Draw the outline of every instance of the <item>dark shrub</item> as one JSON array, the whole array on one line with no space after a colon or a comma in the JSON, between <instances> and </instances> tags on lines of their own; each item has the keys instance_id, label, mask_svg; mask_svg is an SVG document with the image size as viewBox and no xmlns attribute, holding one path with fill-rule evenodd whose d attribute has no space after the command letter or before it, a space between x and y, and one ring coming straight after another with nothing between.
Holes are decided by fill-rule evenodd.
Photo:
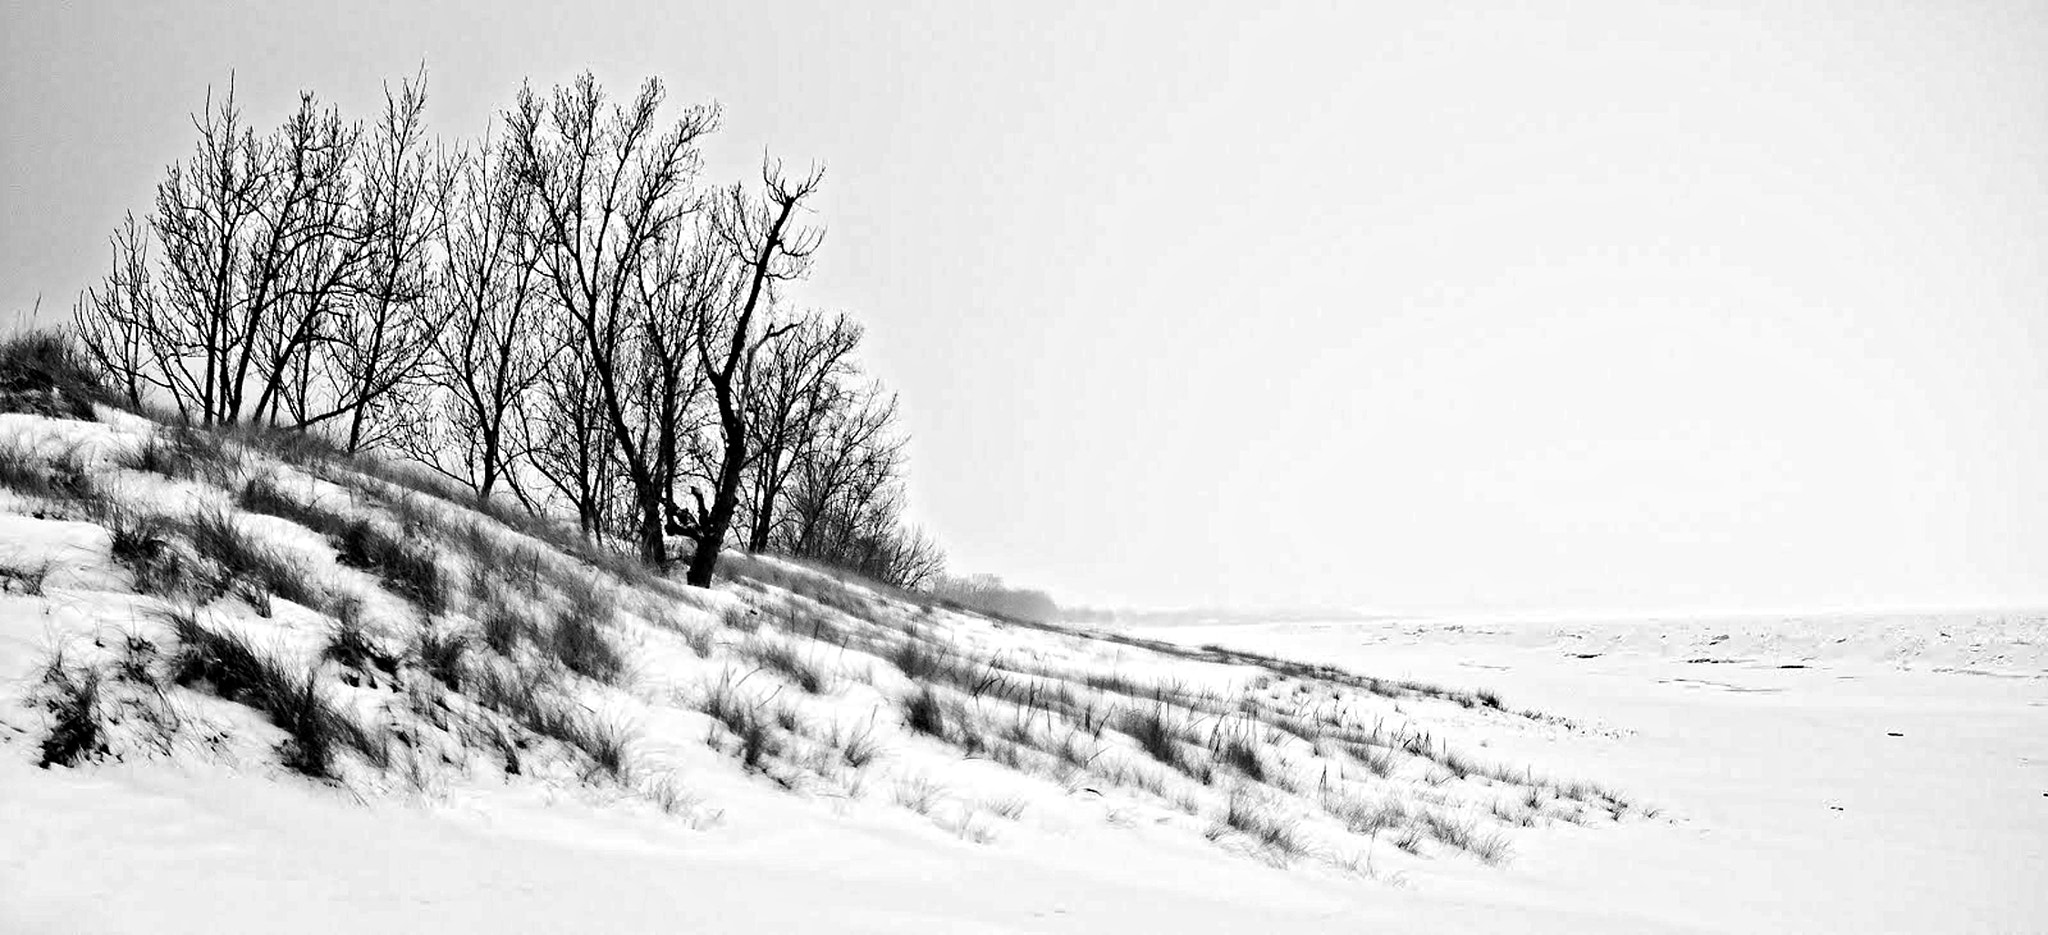
<instances>
[{"instance_id":1,"label":"dark shrub","mask_svg":"<svg viewBox=\"0 0 2048 935\"><path fill-rule=\"evenodd\" d=\"M614 612L612 605L590 588L571 595L570 606L555 620L548 647L550 653L567 668L576 673L606 683L615 682L623 669L623 659L600 631L600 622L609 621Z\"/></svg>"},{"instance_id":2,"label":"dark shrub","mask_svg":"<svg viewBox=\"0 0 2048 935\"><path fill-rule=\"evenodd\" d=\"M428 548L394 534L368 519L356 519L344 522L336 537L336 545L342 564L373 572L393 592L412 601L430 615L446 611L449 601L449 584Z\"/></svg>"},{"instance_id":3,"label":"dark shrub","mask_svg":"<svg viewBox=\"0 0 2048 935\"><path fill-rule=\"evenodd\" d=\"M520 612L501 605L492 605L484 611L481 621L484 641L491 650L502 655L511 655L521 640L535 640L539 630L530 619Z\"/></svg>"},{"instance_id":4,"label":"dark shrub","mask_svg":"<svg viewBox=\"0 0 2048 935\"><path fill-rule=\"evenodd\" d=\"M911 729L943 740L948 737L947 729L948 713L946 703L930 685L923 685L905 700L905 723Z\"/></svg>"},{"instance_id":5,"label":"dark shrub","mask_svg":"<svg viewBox=\"0 0 2048 935\"><path fill-rule=\"evenodd\" d=\"M106 499L88 472L81 455L75 449L47 455L19 442L0 442L0 485L28 496L63 503L83 501L89 506L103 503Z\"/></svg>"},{"instance_id":6,"label":"dark shrub","mask_svg":"<svg viewBox=\"0 0 2048 935\"><path fill-rule=\"evenodd\" d=\"M195 584L186 557L179 555L175 542L173 522L161 516L117 511L104 518L110 529L109 556L130 571L137 593L155 596L170 596L190 592Z\"/></svg>"},{"instance_id":7,"label":"dark shrub","mask_svg":"<svg viewBox=\"0 0 2048 935\"><path fill-rule=\"evenodd\" d=\"M452 690L460 690L462 682L462 660L469 646L469 637L459 633L441 633L429 627L420 631L416 647L416 652L420 665L432 677Z\"/></svg>"},{"instance_id":8,"label":"dark shrub","mask_svg":"<svg viewBox=\"0 0 2048 935\"><path fill-rule=\"evenodd\" d=\"M1195 773L1198 768L1181 742L1180 732L1170 720L1168 710L1164 704L1147 709L1128 710L1117 726L1134 739L1142 749L1159 762L1184 772Z\"/></svg>"},{"instance_id":9,"label":"dark shrub","mask_svg":"<svg viewBox=\"0 0 2048 935\"><path fill-rule=\"evenodd\" d=\"M105 754L106 749L99 707L100 675L96 670L73 671L64 665L62 653L57 653L46 668L43 680L50 692L44 704L54 718L52 728L41 744L39 765L46 769L52 765L74 766L90 757Z\"/></svg>"},{"instance_id":10,"label":"dark shrub","mask_svg":"<svg viewBox=\"0 0 2048 935\"><path fill-rule=\"evenodd\" d=\"M66 336L54 331L29 331L0 341L0 412L19 412L61 418L88 420L93 418L92 403L109 401L112 397Z\"/></svg>"},{"instance_id":11,"label":"dark shrub","mask_svg":"<svg viewBox=\"0 0 2048 935\"><path fill-rule=\"evenodd\" d=\"M1265 764L1258 752L1257 745L1249 738L1240 733L1233 733L1219 738L1214 750L1218 761L1256 782L1265 782L1270 778Z\"/></svg>"}]
</instances>

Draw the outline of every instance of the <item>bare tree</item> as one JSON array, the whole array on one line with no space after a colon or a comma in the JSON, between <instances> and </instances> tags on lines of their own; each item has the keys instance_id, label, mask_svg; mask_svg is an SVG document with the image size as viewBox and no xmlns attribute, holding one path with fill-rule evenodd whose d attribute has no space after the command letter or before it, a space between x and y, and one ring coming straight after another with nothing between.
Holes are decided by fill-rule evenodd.
<instances>
[{"instance_id":1,"label":"bare tree","mask_svg":"<svg viewBox=\"0 0 2048 935\"><path fill-rule=\"evenodd\" d=\"M311 423L303 414L311 408L314 389L312 353L369 255L368 236L355 209L355 164L362 135L361 127L343 122L337 108L320 106L311 93L302 93L300 107L268 143L265 173L269 183L258 209L238 303L224 312L217 395L218 421L275 420L289 403L301 428ZM168 242L167 229L178 229L180 217L162 207L160 196L158 238ZM253 381L258 389L252 406L247 395Z\"/></svg>"},{"instance_id":2,"label":"bare tree","mask_svg":"<svg viewBox=\"0 0 2048 935\"><path fill-rule=\"evenodd\" d=\"M882 486L854 488L820 514L810 530L808 544L797 556L852 570L882 582L903 587L919 587L931 581L944 570L944 556L930 535L903 522L904 496L900 480L894 479Z\"/></svg>"},{"instance_id":3,"label":"bare tree","mask_svg":"<svg viewBox=\"0 0 2048 935\"><path fill-rule=\"evenodd\" d=\"M115 234L114 271L78 306L79 326L90 355L138 398L147 386L167 395L179 412L207 423L269 417L293 384L307 373L307 354L335 300L348 289L367 252L349 210L353 168L360 132L307 94L277 134L260 138L244 124L231 87L217 103L210 91L204 111L192 119L199 140L193 157L168 167L145 227L131 222ZM162 248L156 271L147 260L151 240Z\"/></svg>"},{"instance_id":4,"label":"bare tree","mask_svg":"<svg viewBox=\"0 0 2048 935\"><path fill-rule=\"evenodd\" d=\"M634 354L640 448L653 453L653 471L663 497L666 533L684 535L690 528L689 513L674 500L679 484L704 477L701 439L711 424L702 404L708 383L696 350L701 330L726 302L736 280L736 267L723 252L712 248L709 226L700 219L691 237L672 240L639 288L643 311Z\"/></svg>"},{"instance_id":5,"label":"bare tree","mask_svg":"<svg viewBox=\"0 0 2048 935\"><path fill-rule=\"evenodd\" d=\"M178 353L160 322L160 310L148 256L149 233L130 213L111 238L112 266L99 287L87 290L73 311L80 343L88 361L105 375L131 408L142 405L145 391L173 389L165 376Z\"/></svg>"},{"instance_id":6,"label":"bare tree","mask_svg":"<svg viewBox=\"0 0 2048 935\"><path fill-rule=\"evenodd\" d=\"M425 99L423 80L403 81L395 94L387 86L385 111L364 148L361 182L355 194L354 221L363 252L362 262L332 323L315 338L328 389L319 412L299 412L299 424L310 427L337 418L346 418L347 428L339 434L346 451L355 451L387 440L413 407L391 406L394 396L425 386L425 364L445 323L444 305L433 301L441 272L439 250L447 174L434 171L422 121Z\"/></svg>"},{"instance_id":7,"label":"bare tree","mask_svg":"<svg viewBox=\"0 0 2048 935\"><path fill-rule=\"evenodd\" d=\"M575 511L580 532L594 539L605 531L607 504L612 500L616 477L611 421L606 417L597 380L579 344L565 342L542 376L541 391L530 402L522 401L510 422L523 460L561 497L569 501ZM540 512L544 502L538 493L528 490L515 472L506 476L519 500L533 512Z\"/></svg>"},{"instance_id":8,"label":"bare tree","mask_svg":"<svg viewBox=\"0 0 2048 935\"><path fill-rule=\"evenodd\" d=\"M944 557L935 540L904 521L904 438L897 429L898 400L873 382L853 385L835 384L812 435L793 464L787 498L788 523L777 527L778 551L853 569L880 581L905 587L922 587L944 571Z\"/></svg>"},{"instance_id":9,"label":"bare tree","mask_svg":"<svg viewBox=\"0 0 2048 935\"><path fill-rule=\"evenodd\" d=\"M441 250L446 262L433 294L444 323L433 340L425 376L434 386L434 416L402 439L401 445L414 459L475 491L481 498L490 498L510 472L517 449L513 436L520 407L539 387L557 347L545 326L554 313L538 279L533 190L518 182L487 135L475 153L459 154L441 165Z\"/></svg>"},{"instance_id":10,"label":"bare tree","mask_svg":"<svg viewBox=\"0 0 2048 935\"><path fill-rule=\"evenodd\" d=\"M525 88L507 118L510 165L518 181L534 191L539 239L539 266L571 325L613 445L635 494L640 554L650 565L665 566L664 519L668 498L655 453L641 443L632 428L631 343L643 307L642 278L666 242L689 232L685 220L697 205L692 187L700 162L695 142L717 125L716 108L690 107L664 131L657 124L664 93L660 82L650 78L630 105L610 105L593 77L586 73L544 102Z\"/></svg>"},{"instance_id":11,"label":"bare tree","mask_svg":"<svg viewBox=\"0 0 2048 935\"><path fill-rule=\"evenodd\" d=\"M927 590L943 577L947 560L936 538L921 528L904 526L899 515L896 527L885 540L881 563L885 570L881 576L882 580L900 587L916 590Z\"/></svg>"},{"instance_id":12,"label":"bare tree","mask_svg":"<svg viewBox=\"0 0 2048 935\"><path fill-rule=\"evenodd\" d=\"M780 528L771 546L780 551L806 557L825 557L854 525L845 519L870 502L899 476L904 442L896 435L897 402L893 396L884 396L877 384L838 389L818 423L816 433L791 471L787 509L789 522Z\"/></svg>"},{"instance_id":13,"label":"bare tree","mask_svg":"<svg viewBox=\"0 0 2048 935\"><path fill-rule=\"evenodd\" d=\"M766 346L766 355L745 381L744 398L754 449L742 482L741 510L746 530L745 546L750 552L766 549L778 527L786 521L781 509L790 476L820 435L821 423L844 393L840 385L853 377L852 356L862 337L861 327L843 315L812 313L794 321L794 326Z\"/></svg>"},{"instance_id":14,"label":"bare tree","mask_svg":"<svg viewBox=\"0 0 2048 935\"><path fill-rule=\"evenodd\" d=\"M272 187L270 152L242 122L232 83L217 104L210 88L203 112L191 120L199 136L196 153L186 162L171 164L156 191L156 209L148 218L148 231L164 248L160 298L143 298L132 290L147 287L151 277L135 275L133 268L146 253L146 243L132 223L115 237L115 269L104 292L82 304L80 330L88 336L91 356L120 358L110 370L136 375L135 384L147 379L165 390L180 412L210 423L223 416L222 384L235 348L247 339L234 328L238 311L255 300L243 293L263 206Z\"/></svg>"},{"instance_id":15,"label":"bare tree","mask_svg":"<svg viewBox=\"0 0 2048 935\"><path fill-rule=\"evenodd\" d=\"M696 545L686 578L692 586L708 587L738 504L740 482L748 462L749 446L743 379L752 369L761 347L784 330L767 326L772 313L771 286L803 276L822 237L822 231L794 224L797 210L822 184L822 170L816 168L794 183L783 174L780 164L769 162L763 166L764 194L756 198L737 185L726 191L715 209L711 226L718 240L740 266L744 289L736 303L701 322L696 334L696 347L717 409L720 440L717 477L712 500L707 510L699 497L699 516L683 528Z\"/></svg>"}]
</instances>

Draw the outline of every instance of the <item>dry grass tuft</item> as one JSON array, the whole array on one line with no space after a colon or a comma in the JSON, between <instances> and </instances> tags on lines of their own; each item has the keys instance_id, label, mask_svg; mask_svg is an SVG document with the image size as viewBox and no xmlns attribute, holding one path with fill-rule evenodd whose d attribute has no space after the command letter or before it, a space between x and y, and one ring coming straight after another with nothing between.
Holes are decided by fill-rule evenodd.
<instances>
[{"instance_id":1,"label":"dry grass tuft","mask_svg":"<svg viewBox=\"0 0 2048 935\"><path fill-rule=\"evenodd\" d=\"M1281 816L1276 806L1265 798L1244 788L1232 790L1220 827L1243 835L1274 859L1285 862L1307 853L1307 846L1298 833L1299 820Z\"/></svg>"},{"instance_id":2,"label":"dry grass tuft","mask_svg":"<svg viewBox=\"0 0 2048 935\"><path fill-rule=\"evenodd\" d=\"M243 583L268 595L274 595L310 608L321 609L328 604L329 596L311 584L308 570L292 557L250 534L223 511L210 509L199 512L182 523L182 530L198 554L212 561L221 572L217 590L227 591L236 583Z\"/></svg>"},{"instance_id":3,"label":"dry grass tuft","mask_svg":"<svg viewBox=\"0 0 2048 935\"><path fill-rule=\"evenodd\" d=\"M602 771L623 782L630 775L631 732L623 725L570 709L541 671L483 664L471 670L466 681L472 696L482 705L498 712L532 733L555 740L586 755L595 771Z\"/></svg>"},{"instance_id":4,"label":"dry grass tuft","mask_svg":"<svg viewBox=\"0 0 2048 935\"><path fill-rule=\"evenodd\" d=\"M315 778L333 778L337 754L346 747L381 769L389 766L388 752L367 730L332 705L318 689L314 672L294 673L280 660L256 649L237 633L205 627L190 612L174 611L166 615L182 646L173 664L172 679L177 685L203 688L226 700L246 704L263 712L289 736L279 754L285 766Z\"/></svg>"},{"instance_id":5,"label":"dry grass tuft","mask_svg":"<svg viewBox=\"0 0 2048 935\"><path fill-rule=\"evenodd\" d=\"M580 589L571 595L568 605L554 620L546 647L551 656L572 672L607 684L616 683L624 669L624 660L602 632L601 625L610 621L616 612L615 605L593 586Z\"/></svg>"},{"instance_id":6,"label":"dry grass tuft","mask_svg":"<svg viewBox=\"0 0 2048 935\"><path fill-rule=\"evenodd\" d=\"M52 765L75 766L89 758L104 755L107 751L100 707L101 675L94 669L74 669L66 665L63 653L58 651L46 666L41 680L46 692L43 704L52 716L52 727L40 746L40 767L47 769Z\"/></svg>"},{"instance_id":7,"label":"dry grass tuft","mask_svg":"<svg viewBox=\"0 0 2048 935\"><path fill-rule=\"evenodd\" d=\"M738 652L741 656L787 679L807 693L822 694L831 690L834 680L824 667L803 657L799 650L788 640L757 635L740 645Z\"/></svg>"}]
</instances>

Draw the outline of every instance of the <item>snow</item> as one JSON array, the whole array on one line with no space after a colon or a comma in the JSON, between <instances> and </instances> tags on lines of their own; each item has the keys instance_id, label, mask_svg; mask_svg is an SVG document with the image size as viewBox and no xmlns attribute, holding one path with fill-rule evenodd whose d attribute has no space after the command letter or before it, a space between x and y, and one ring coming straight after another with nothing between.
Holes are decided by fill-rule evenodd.
<instances>
[{"instance_id":1,"label":"snow","mask_svg":"<svg viewBox=\"0 0 2048 935\"><path fill-rule=\"evenodd\" d=\"M1162 627L1130 635L1191 645L1213 643L1382 676L1502 692L1514 711L1345 690L1215 658L1200 659L915 606L768 561L840 610L770 585L725 585L711 594L614 578L488 521L475 533L484 548L546 552L524 592L484 555L440 542L442 566L476 593L432 619L338 559L324 537L284 519L236 512L228 489L119 468L111 459L154 430L148 421L109 413L103 424L0 415L0 440L85 458L101 487L131 510L227 509L241 527L298 558L322 591L358 598L370 633L394 650L422 626L468 633L491 600L547 613L588 583L619 609L605 633L629 663L616 686L555 670L537 690L632 737L629 774L610 779L564 745L539 739L515 774L474 741L510 722L413 671L360 684L320 653L333 622L322 610L276 601L268 618L237 598L193 609L200 621L318 674L328 697L375 729L407 737L388 772L348 758L329 782L285 770L275 751L285 734L255 710L186 687L109 684L111 757L71 767L37 768L43 670L57 650L72 664L114 664L132 635L170 646L162 600L135 595L95 521L0 490L0 561L51 564L43 595L0 593L0 932L479 931L1478 932L2020 931L2048 929L2048 906L2035 882L2048 862L2048 658L2042 617L1517 623L1475 621ZM1266 750L1286 789L1259 787L1278 813L1298 816L1309 853L1287 861L1215 826L1231 792L1166 770L1111 732L1099 762L1160 783L1158 795L1087 771L1028 771L906 729L896 702L917 686L864 644L755 622L797 612L854 636L930 636L970 660L999 660L1050 679L1133 678L1430 737L1480 761L1617 790L1639 807L1614 813L1556 798L1520 827L1487 817L1527 787L1448 776L1413 759L1384 779L1335 772L1336 785L1505 833L1512 856L1497 866L1433 843L1407 854L1381 835L1351 835L1314 805L1341 761L1301 743ZM404 527L407 510L468 524L478 517L332 465L306 469L249 450L234 456L235 470L351 515ZM742 770L731 734L702 710L719 684L801 726L762 770ZM761 640L778 641L831 676L828 690L811 695L746 655ZM845 765L829 737L871 730L885 751L872 766ZM985 728L1009 723L1024 708L977 697ZM530 644L496 667L547 665ZM690 645L687 630L713 634L708 656Z\"/></svg>"},{"instance_id":2,"label":"snow","mask_svg":"<svg viewBox=\"0 0 2048 935\"><path fill-rule=\"evenodd\" d=\"M1616 828L1594 836L1529 836L1503 879L1480 885L1545 894L1557 904L1599 907L1615 932L1648 923L1706 932L2048 932L2048 655L2048 615L1992 614L1539 623L1396 623L1163 628L1144 635L1190 643L1214 643L1330 662L1390 676L1491 685L1515 703L1568 714L1594 729L1546 737L1496 736L1489 748L1508 758L1551 763L1640 793L1668 823Z\"/></svg>"}]
</instances>

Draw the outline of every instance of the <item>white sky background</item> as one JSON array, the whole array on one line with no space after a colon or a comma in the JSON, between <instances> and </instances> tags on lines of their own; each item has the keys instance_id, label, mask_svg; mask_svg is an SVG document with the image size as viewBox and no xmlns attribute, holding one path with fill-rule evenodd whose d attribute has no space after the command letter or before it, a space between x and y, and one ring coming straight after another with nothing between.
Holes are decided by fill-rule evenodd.
<instances>
[{"instance_id":1,"label":"white sky background","mask_svg":"<svg viewBox=\"0 0 2048 935\"><path fill-rule=\"evenodd\" d=\"M644 3L555 12L503 4L319 4L9 4L0 27L0 319L13 320L42 296L45 319L59 317L106 262L105 234L192 145L188 115L234 70L248 117L274 126L303 86L370 117L383 82L429 66L431 121L443 135L474 135L527 77L545 88L589 66L618 94L659 73L677 101L721 101L728 123L709 148L714 181L749 173L761 151L828 164L825 252L800 301L851 310L871 325L870 367L904 395L917 515L943 537L956 566L1048 588L1066 603L1359 605L1400 610L1606 611L1986 605L2048 602L2048 11L2044 3L1560 4L1548 12L1416 4L1207 7L941 3L869 13L857 5Z\"/></svg>"}]
</instances>

